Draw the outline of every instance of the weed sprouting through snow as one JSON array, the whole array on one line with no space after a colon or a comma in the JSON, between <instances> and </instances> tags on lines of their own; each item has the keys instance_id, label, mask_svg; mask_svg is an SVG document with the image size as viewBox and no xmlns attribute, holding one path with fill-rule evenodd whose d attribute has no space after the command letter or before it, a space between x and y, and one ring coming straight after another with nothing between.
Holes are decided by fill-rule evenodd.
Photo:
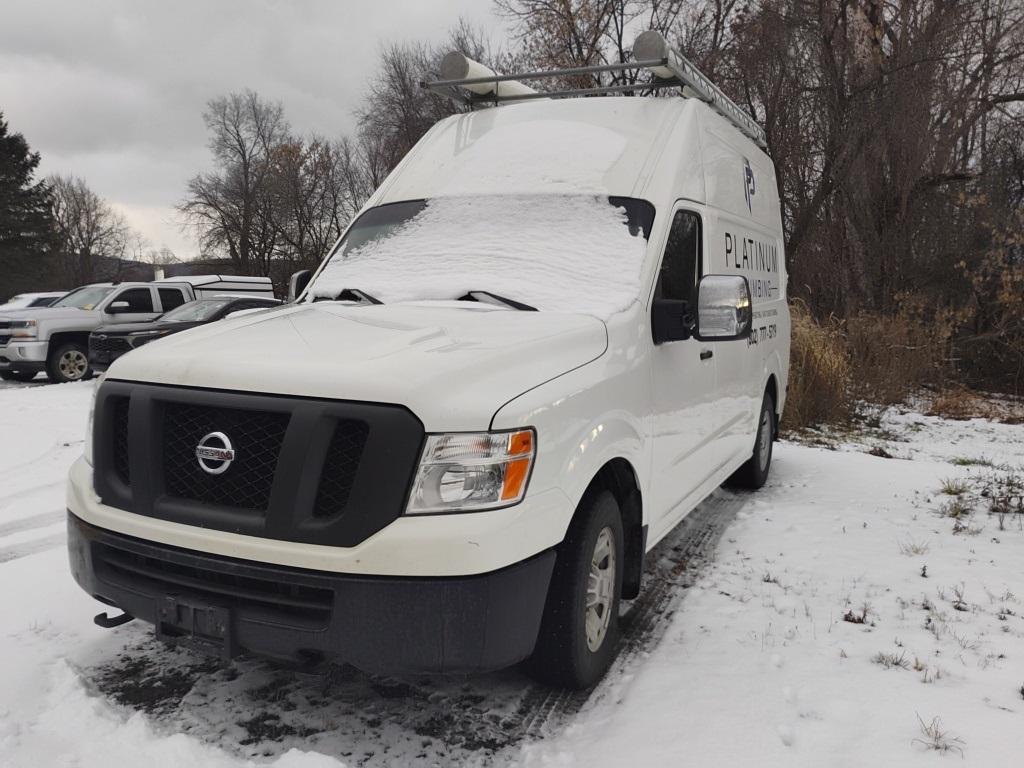
<instances>
[{"instance_id":1,"label":"weed sprouting through snow","mask_svg":"<svg viewBox=\"0 0 1024 768\"><path fill-rule=\"evenodd\" d=\"M917 715L922 736L912 740L912 743L920 744L927 749L944 753L953 751L957 752L963 757L966 744L962 739L953 736L947 731L941 730L941 722L939 717L934 717L929 723L925 723L918 713Z\"/></svg>"},{"instance_id":2,"label":"weed sprouting through snow","mask_svg":"<svg viewBox=\"0 0 1024 768\"><path fill-rule=\"evenodd\" d=\"M906 658L906 652L901 650L900 654L880 652L870 659L872 662L881 666L885 669L899 668L902 669L908 669L912 666Z\"/></svg>"},{"instance_id":3,"label":"weed sprouting through snow","mask_svg":"<svg viewBox=\"0 0 1024 768\"><path fill-rule=\"evenodd\" d=\"M948 478L942 481L941 493L953 496L959 496L965 494L969 489L968 484L963 479Z\"/></svg>"},{"instance_id":4,"label":"weed sprouting through snow","mask_svg":"<svg viewBox=\"0 0 1024 768\"><path fill-rule=\"evenodd\" d=\"M928 553L930 549L928 543L918 542L912 538L906 541L897 543L901 554L909 556L920 556Z\"/></svg>"}]
</instances>

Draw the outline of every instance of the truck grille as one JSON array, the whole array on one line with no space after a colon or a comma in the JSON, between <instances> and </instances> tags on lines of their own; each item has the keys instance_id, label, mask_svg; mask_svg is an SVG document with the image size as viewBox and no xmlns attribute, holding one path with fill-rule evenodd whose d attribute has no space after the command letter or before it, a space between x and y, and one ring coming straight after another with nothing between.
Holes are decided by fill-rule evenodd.
<instances>
[{"instance_id":1,"label":"truck grille","mask_svg":"<svg viewBox=\"0 0 1024 768\"><path fill-rule=\"evenodd\" d=\"M262 511L267 508L277 464L289 418L288 414L241 410L230 410L168 402L164 412L164 475L167 489L172 495L220 506ZM230 438L236 457L223 474L211 475L201 469L196 457L196 449L202 439L211 432L222 432Z\"/></svg>"},{"instance_id":2,"label":"truck grille","mask_svg":"<svg viewBox=\"0 0 1024 768\"><path fill-rule=\"evenodd\" d=\"M6 346L12 337L8 334L0 333L0 346Z\"/></svg>"},{"instance_id":3,"label":"truck grille","mask_svg":"<svg viewBox=\"0 0 1024 768\"><path fill-rule=\"evenodd\" d=\"M94 480L96 492L106 505L167 521L250 536L331 546L355 546L402 515L424 438L423 424L407 409L393 405L163 386L107 379L97 392L94 422ZM213 474L202 468L195 451L211 433L222 433L230 441L233 457L223 472ZM224 461L205 459L208 470L224 468ZM222 441L211 438L205 445L224 448Z\"/></svg>"},{"instance_id":4,"label":"truck grille","mask_svg":"<svg viewBox=\"0 0 1024 768\"><path fill-rule=\"evenodd\" d=\"M106 336L102 338L94 334L89 336L89 344L90 352L124 352L128 351L132 348L128 342L127 338L119 336Z\"/></svg>"}]
</instances>

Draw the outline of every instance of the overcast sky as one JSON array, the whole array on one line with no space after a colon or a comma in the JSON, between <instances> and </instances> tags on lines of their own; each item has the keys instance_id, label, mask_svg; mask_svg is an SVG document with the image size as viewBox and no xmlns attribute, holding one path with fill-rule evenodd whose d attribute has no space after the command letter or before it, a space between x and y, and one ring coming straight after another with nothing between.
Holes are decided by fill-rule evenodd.
<instances>
[{"instance_id":1,"label":"overcast sky","mask_svg":"<svg viewBox=\"0 0 1024 768\"><path fill-rule=\"evenodd\" d=\"M294 130L336 136L353 128L352 113L375 66L381 44L409 40L440 40L461 15L494 35L503 27L485 0L48 0L5 3L0 33L0 109L14 132L21 132L42 156L41 172L81 175L94 190L118 207L155 248L168 246L181 258L193 258L198 250L193 236L183 231L172 207L183 198L187 179L210 164L201 114L208 98L249 87L267 98L281 100Z\"/></svg>"}]
</instances>

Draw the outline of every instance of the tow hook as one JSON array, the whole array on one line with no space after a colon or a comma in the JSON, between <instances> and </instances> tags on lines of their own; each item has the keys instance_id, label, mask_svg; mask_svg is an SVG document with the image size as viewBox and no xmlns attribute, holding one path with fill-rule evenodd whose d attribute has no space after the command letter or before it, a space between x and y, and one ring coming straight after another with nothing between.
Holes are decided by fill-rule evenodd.
<instances>
[{"instance_id":1,"label":"tow hook","mask_svg":"<svg viewBox=\"0 0 1024 768\"><path fill-rule=\"evenodd\" d=\"M126 612L116 617L109 617L105 611L95 616L93 620L96 625L108 629L120 626L132 621L135 617Z\"/></svg>"}]
</instances>

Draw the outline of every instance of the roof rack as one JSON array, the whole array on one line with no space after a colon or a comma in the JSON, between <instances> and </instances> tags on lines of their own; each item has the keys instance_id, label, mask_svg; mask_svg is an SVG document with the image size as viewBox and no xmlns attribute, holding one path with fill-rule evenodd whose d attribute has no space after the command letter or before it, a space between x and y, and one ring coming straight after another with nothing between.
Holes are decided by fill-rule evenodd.
<instances>
[{"instance_id":1,"label":"roof rack","mask_svg":"<svg viewBox=\"0 0 1024 768\"><path fill-rule=\"evenodd\" d=\"M681 88L683 96L695 98L705 102L763 149L767 147L765 132L749 114L735 103L691 62L678 51L670 46L661 33L650 29L638 36L633 45L634 61L505 75L500 74L456 52L448 53L441 62L441 74L444 79L419 83L424 87L472 107L480 104L497 105L503 103L539 99L653 91L669 88ZM521 82L549 78L631 70L646 69L655 77L649 82L632 84L599 86L551 91L537 91Z\"/></svg>"}]
</instances>

